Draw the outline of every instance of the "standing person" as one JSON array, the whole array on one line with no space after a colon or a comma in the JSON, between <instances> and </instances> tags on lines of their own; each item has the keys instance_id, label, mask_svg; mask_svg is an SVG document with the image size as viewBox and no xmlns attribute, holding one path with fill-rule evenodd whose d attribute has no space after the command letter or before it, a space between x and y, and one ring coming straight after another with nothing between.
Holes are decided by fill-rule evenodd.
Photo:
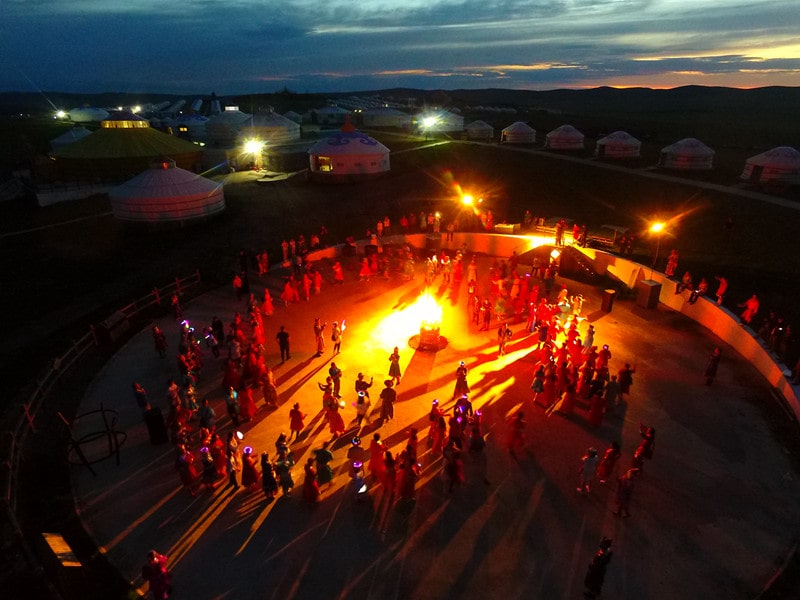
<instances>
[{"instance_id":1,"label":"standing person","mask_svg":"<svg viewBox=\"0 0 800 600\"><path fill-rule=\"evenodd\" d=\"M232 493L239 489L238 472L241 471L241 463L238 456L238 451L230 447L229 446L227 453L227 462L226 469L229 480L228 487L232 487Z\"/></svg>"},{"instance_id":2,"label":"standing person","mask_svg":"<svg viewBox=\"0 0 800 600\"><path fill-rule=\"evenodd\" d=\"M394 416L394 404L397 398L397 394L393 387L393 383L391 379L383 381L385 386L380 395L381 402L380 417L381 426L384 422L392 420Z\"/></svg>"},{"instance_id":3,"label":"standing person","mask_svg":"<svg viewBox=\"0 0 800 600\"><path fill-rule=\"evenodd\" d=\"M456 371L456 380L454 388L453 399L470 393L470 389L467 381L468 369L464 361L461 361Z\"/></svg>"},{"instance_id":4,"label":"standing person","mask_svg":"<svg viewBox=\"0 0 800 600\"><path fill-rule=\"evenodd\" d=\"M589 448L581 461L581 465L579 471L580 477L577 489L578 493L587 494L590 492L591 483L596 474L599 461L597 450L593 448Z\"/></svg>"},{"instance_id":5,"label":"standing person","mask_svg":"<svg viewBox=\"0 0 800 600\"><path fill-rule=\"evenodd\" d=\"M705 376L707 386L711 386L717 373L717 371L721 356L721 351L719 347L717 347L712 352L708 360L704 374Z\"/></svg>"},{"instance_id":6,"label":"standing person","mask_svg":"<svg viewBox=\"0 0 800 600\"><path fill-rule=\"evenodd\" d=\"M355 404L356 412L356 419L358 427L360 428L364 419L367 419L367 424L371 424L368 414L371 406L370 399L365 391L357 391L358 398Z\"/></svg>"},{"instance_id":7,"label":"standing person","mask_svg":"<svg viewBox=\"0 0 800 600\"><path fill-rule=\"evenodd\" d=\"M589 424L593 427L598 427L602 424L603 416L606 406L606 401L602 395L595 393L589 398L590 408L588 418Z\"/></svg>"},{"instance_id":8,"label":"standing person","mask_svg":"<svg viewBox=\"0 0 800 600\"><path fill-rule=\"evenodd\" d=\"M317 471L315 467L315 460L313 457L309 457L304 467L303 497L309 502L315 503L319 500L320 494L320 489L317 480Z\"/></svg>"},{"instance_id":9,"label":"standing person","mask_svg":"<svg viewBox=\"0 0 800 600\"><path fill-rule=\"evenodd\" d=\"M653 456L655 445L655 438L656 430L652 427L640 424L640 435L642 438L640 445L644 458L651 460Z\"/></svg>"},{"instance_id":10,"label":"standing person","mask_svg":"<svg viewBox=\"0 0 800 600\"><path fill-rule=\"evenodd\" d=\"M321 448L314 450L314 455L316 464L317 476L317 480L320 485L330 484L334 475L333 471L329 464L335 458L329 448L329 441L324 441Z\"/></svg>"},{"instance_id":11,"label":"standing person","mask_svg":"<svg viewBox=\"0 0 800 600\"><path fill-rule=\"evenodd\" d=\"M336 261L332 268L334 275L334 284L339 285L344 283L343 267L339 261Z\"/></svg>"},{"instance_id":12,"label":"standing person","mask_svg":"<svg viewBox=\"0 0 800 600\"><path fill-rule=\"evenodd\" d=\"M276 479L273 466L269 459L267 452L262 452L260 460L262 472L261 478L262 482L262 488L264 493L267 498L272 499L276 497L278 490L278 483Z\"/></svg>"},{"instance_id":13,"label":"standing person","mask_svg":"<svg viewBox=\"0 0 800 600\"><path fill-rule=\"evenodd\" d=\"M673 278L677 269L678 265L679 255L676 249L672 249L667 259L665 271L665 275L669 278Z\"/></svg>"},{"instance_id":14,"label":"standing person","mask_svg":"<svg viewBox=\"0 0 800 600\"><path fill-rule=\"evenodd\" d=\"M314 320L313 329L315 338L316 350L316 357L320 357L324 353L325 347L325 343L323 333L328 323L322 323L319 317L315 317Z\"/></svg>"},{"instance_id":15,"label":"standing person","mask_svg":"<svg viewBox=\"0 0 800 600\"><path fill-rule=\"evenodd\" d=\"M377 481L383 480L385 468L384 459L386 448L382 441L379 433L375 433L369 447L369 458L368 469L372 477Z\"/></svg>"},{"instance_id":16,"label":"standing person","mask_svg":"<svg viewBox=\"0 0 800 600\"><path fill-rule=\"evenodd\" d=\"M723 276L715 276L715 278L718 282L718 286L715 294L717 298L717 305L721 305L723 301L725 293L727 292L728 283L727 279Z\"/></svg>"},{"instance_id":17,"label":"standing person","mask_svg":"<svg viewBox=\"0 0 800 600\"><path fill-rule=\"evenodd\" d=\"M760 307L760 302L755 294L743 303L739 305L740 308L744 308L744 310L741 314L741 320L748 325L752 322L752 320L757 314Z\"/></svg>"},{"instance_id":18,"label":"standing person","mask_svg":"<svg viewBox=\"0 0 800 600\"><path fill-rule=\"evenodd\" d=\"M252 455L253 451L252 447L248 446L243 449L242 464L242 486L246 489L248 489L255 486L259 481L260 476L256 467L255 459Z\"/></svg>"},{"instance_id":19,"label":"standing person","mask_svg":"<svg viewBox=\"0 0 800 600\"><path fill-rule=\"evenodd\" d=\"M333 343L333 354L336 355L340 353L340 349L341 347L343 330L340 327L338 321L334 321L332 326L331 335L331 340Z\"/></svg>"},{"instance_id":20,"label":"standing person","mask_svg":"<svg viewBox=\"0 0 800 600\"><path fill-rule=\"evenodd\" d=\"M368 389L373 386L373 379L371 376L369 383L367 383L362 372L357 373L357 379L355 382L354 387L356 394L363 392L369 399L369 393Z\"/></svg>"},{"instance_id":21,"label":"standing person","mask_svg":"<svg viewBox=\"0 0 800 600\"><path fill-rule=\"evenodd\" d=\"M294 463L291 453L287 453L281 452L278 457L274 466L275 472L278 478L278 481L284 496L289 497L294 486L294 482L292 477L291 470Z\"/></svg>"},{"instance_id":22,"label":"standing person","mask_svg":"<svg viewBox=\"0 0 800 600\"><path fill-rule=\"evenodd\" d=\"M490 326L492 317L493 309L491 299L487 296L483 301L481 308L481 312L483 319L483 324L480 330L488 331Z\"/></svg>"},{"instance_id":23,"label":"standing person","mask_svg":"<svg viewBox=\"0 0 800 600\"><path fill-rule=\"evenodd\" d=\"M389 358L390 366L388 374L391 379L395 385L399 386L400 382L401 375L401 371L399 363L400 359L399 351L398 347L394 347L393 351Z\"/></svg>"},{"instance_id":24,"label":"standing person","mask_svg":"<svg viewBox=\"0 0 800 600\"><path fill-rule=\"evenodd\" d=\"M290 422L290 434L288 440L290 443L293 435L297 441L298 440L302 431L305 427L304 420L306 415L301 412L299 403L295 403L289 412Z\"/></svg>"},{"instance_id":25,"label":"standing person","mask_svg":"<svg viewBox=\"0 0 800 600\"><path fill-rule=\"evenodd\" d=\"M630 504L636 476L640 471L636 468L631 468L618 478L618 485L616 493L616 497L617 509L612 513L616 516L626 518L630 516Z\"/></svg>"},{"instance_id":26,"label":"standing person","mask_svg":"<svg viewBox=\"0 0 800 600\"><path fill-rule=\"evenodd\" d=\"M383 483L385 491L385 495L391 499L394 495L396 487L397 477L396 462L390 450L386 450L384 457L384 472Z\"/></svg>"},{"instance_id":27,"label":"standing person","mask_svg":"<svg viewBox=\"0 0 800 600\"><path fill-rule=\"evenodd\" d=\"M633 379L632 375L636 372L635 364L632 368L629 363L625 363L624 368L620 370L618 374L619 390L619 396L620 400L624 400L626 396L630 393L630 389L633 383Z\"/></svg>"},{"instance_id":28,"label":"standing person","mask_svg":"<svg viewBox=\"0 0 800 600\"><path fill-rule=\"evenodd\" d=\"M519 410L509 421L508 441L508 446L509 452L514 460L519 460L519 455L525 450L525 440L524 433L526 424L523 411Z\"/></svg>"},{"instance_id":29,"label":"standing person","mask_svg":"<svg viewBox=\"0 0 800 600\"><path fill-rule=\"evenodd\" d=\"M498 339L498 357L504 355L507 341L511 337L512 333L509 327L505 324L501 324L499 328L497 333Z\"/></svg>"},{"instance_id":30,"label":"standing person","mask_svg":"<svg viewBox=\"0 0 800 600\"><path fill-rule=\"evenodd\" d=\"M584 582L586 589L584 597L588 599L593 599L598 597L601 593L607 567L613 555L612 544L612 540L604 537L601 541L599 548L588 567Z\"/></svg>"},{"instance_id":31,"label":"standing person","mask_svg":"<svg viewBox=\"0 0 800 600\"><path fill-rule=\"evenodd\" d=\"M241 409L238 398L238 392L231 386L226 397L226 403L227 411L235 428L239 426L239 417Z\"/></svg>"},{"instance_id":32,"label":"standing person","mask_svg":"<svg viewBox=\"0 0 800 600\"><path fill-rule=\"evenodd\" d=\"M204 398L200 407L197 412L197 415L200 427L208 430L213 433L216 426L216 414L212 407L210 406L208 398Z\"/></svg>"},{"instance_id":33,"label":"standing person","mask_svg":"<svg viewBox=\"0 0 800 600\"><path fill-rule=\"evenodd\" d=\"M597 473L601 484L605 484L612 474L617 461L621 457L620 445L614 440L606 450L603 457L598 466Z\"/></svg>"},{"instance_id":34,"label":"standing person","mask_svg":"<svg viewBox=\"0 0 800 600\"><path fill-rule=\"evenodd\" d=\"M281 363L282 363L291 358L290 355L290 338L289 333L285 330L285 326L281 324L279 331L276 335L276 339L278 343L280 349L281 359Z\"/></svg>"},{"instance_id":35,"label":"standing person","mask_svg":"<svg viewBox=\"0 0 800 600\"><path fill-rule=\"evenodd\" d=\"M158 325L154 325L152 329L153 340L155 349L160 358L166 358L166 350L168 346L166 336Z\"/></svg>"},{"instance_id":36,"label":"standing person","mask_svg":"<svg viewBox=\"0 0 800 600\"><path fill-rule=\"evenodd\" d=\"M168 557L159 553L154 550L150 550L147 555L147 560L145 564L142 568L142 577L148 582L150 591L154 600L165 600L169 598L172 592L171 583L171 574L167 567L168 561Z\"/></svg>"},{"instance_id":37,"label":"standing person","mask_svg":"<svg viewBox=\"0 0 800 600\"><path fill-rule=\"evenodd\" d=\"M150 405L147 397L147 393L145 389L142 385L137 382L133 382L132 385L134 398L138 406L143 414L150 410L151 406Z\"/></svg>"},{"instance_id":38,"label":"standing person","mask_svg":"<svg viewBox=\"0 0 800 600\"><path fill-rule=\"evenodd\" d=\"M340 390L341 388L342 371L338 368L334 362L331 362L328 372L332 382L333 387L332 392L333 396L338 399L341 398Z\"/></svg>"}]
</instances>

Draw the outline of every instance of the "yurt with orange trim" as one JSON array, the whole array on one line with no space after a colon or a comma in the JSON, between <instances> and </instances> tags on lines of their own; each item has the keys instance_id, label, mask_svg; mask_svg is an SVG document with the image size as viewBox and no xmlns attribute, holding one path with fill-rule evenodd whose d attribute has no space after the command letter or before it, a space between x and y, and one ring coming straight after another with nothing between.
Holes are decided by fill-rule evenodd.
<instances>
[{"instance_id":1,"label":"yurt with orange trim","mask_svg":"<svg viewBox=\"0 0 800 600\"><path fill-rule=\"evenodd\" d=\"M570 125L563 125L547 133L545 141L545 148L557 150L581 150L584 146L584 134L579 131L574 127Z\"/></svg>"},{"instance_id":2,"label":"yurt with orange trim","mask_svg":"<svg viewBox=\"0 0 800 600\"><path fill-rule=\"evenodd\" d=\"M222 183L218 183L176 166L175 161L165 158L153 161L148 169L126 182L110 190L109 194L113 215L121 221L154 224L179 224L207 219L223 212L226 206Z\"/></svg>"},{"instance_id":3,"label":"yurt with orange trim","mask_svg":"<svg viewBox=\"0 0 800 600\"><path fill-rule=\"evenodd\" d=\"M689 170L712 170L713 164L714 150L710 148L702 142L694 138L684 138L662 149L660 155L658 166L666 169Z\"/></svg>"},{"instance_id":4,"label":"yurt with orange trim","mask_svg":"<svg viewBox=\"0 0 800 600\"><path fill-rule=\"evenodd\" d=\"M800 175L800 152L793 147L785 146L780 146L747 159L740 179L754 183L764 183L782 180L788 177Z\"/></svg>"},{"instance_id":5,"label":"yurt with orange trim","mask_svg":"<svg viewBox=\"0 0 800 600\"><path fill-rule=\"evenodd\" d=\"M390 150L375 139L357 130L348 119L340 130L327 134L321 132L322 137L308 149L310 173L312 178L318 181L339 182L349 182L376 178L390 171Z\"/></svg>"},{"instance_id":6,"label":"yurt with orange trim","mask_svg":"<svg viewBox=\"0 0 800 600\"><path fill-rule=\"evenodd\" d=\"M618 159L631 158L635 158L640 156L641 142L630 134L624 131L616 131L597 140L595 150L595 156L599 158L614 158Z\"/></svg>"}]
</instances>

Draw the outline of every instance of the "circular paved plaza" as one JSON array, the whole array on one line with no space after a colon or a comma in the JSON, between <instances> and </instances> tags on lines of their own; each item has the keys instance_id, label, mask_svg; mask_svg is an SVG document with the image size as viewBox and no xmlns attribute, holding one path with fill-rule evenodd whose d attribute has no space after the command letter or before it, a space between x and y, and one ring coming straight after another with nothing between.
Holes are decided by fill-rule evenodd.
<instances>
[{"instance_id":1,"label":"circular paved plaza","mask_svg":"<svg viewBox=\"0 0 800 600\"><path fill-rule=\"evenodd\" d=\"M96 465L96 477L83 467L73 467L74 494L84 525L123 574L141 588L140 568L151 547L169 556L176 595L181 598L354 598L365 599L524 598L569 599L582 597L584 572L603 535L614 539L614 555L607 572L603 597L616 599L753 598L769 579L792 545L790 525L800 519L800 486L792 459L771 432L761 406L772 401L766 382L747 362L698 325L667 309L648 310L618 299L610 313L600 311L600 291L562 278L558 281L587 296L581 332L593 323L596 343L610 345L612 374L629 361L637 366L631 397L597 428L589 426L583 407L566 416L534 405L530 385L537 361L536 338L514 322L506 356L497 357L496 325L482 332L468 319L466 286L445 286L439 277L430 289L443 308L441 331L448 344L437 352L414 350L408 340L419 331L418 317L409 310L423 288L420 270L413 281L375 279L362 284L351 270L343 286L326 285L311 301L279 307L266 321L267 363L274 371L281 401L278 410L267 410L260 398L257 418L242 426L247 446L274 454L274 440L289 427L289 408L297 401L308 416L301 441L293 443L295 494L268 502L260 490L231 492L222 486L193 497L181 486L171 444L153 445L130 390L132 380L144 384L152 403L166 412L166 381L177 374L178 325L168 317L159 322L171 343L167 359L156 356L149 329L137 334L104 366L84 397L80 412L94 411L101 405L119 412L119 429L127 434L117 466L112 458ZM368 477L369 497L357 503L344 460L351 432L333 445L336 476L315 506L302 498L303 463L331 435L322 418L320 390L333 354L328 334L326 354L315 358L313 317L347 322L342 351L334 360L343 372L344 421L354 429L353 383L358 372L374 377L373 410L389 366L388 355L398 345L403 373L394 420L380 427L365 424L360 433L366 444L377 430L395 455L405 446L410 427L419 428L421 473L414 502L396 501ZM442 459L425 445L432 399L451 411L456 368L461 359L468 365L472 405L483 412L487 486L478 466L465 457L466 484L448 494L441 478ZM639 423L656 427L656 448L634 490L630 519L615 518L615 485L594 485L588 496L576 493L580 460L589 446L602 451L614 440L623 448L616 475L627 469L640 440ZM216 314L227 322L246 306L226 287L195 299L185 308L185 317L201 328ZM212 401L223 437L230 430L221 387L221 362L206 352L198 393ZM525 410L527 447L517 461L506 451L507 418L519 409ZM704 386L703 373L708 353L720 344L724 355L714 386ZM281 324L291 333L292 358L282 365L274 336ZM276 299L280 291L279 271L252 285L257 295L267 283ZM479 257L479 295L488 292L489 257ZM88 416L74 425L74 438L102 427Z\"/></svg>"}]
</instances>

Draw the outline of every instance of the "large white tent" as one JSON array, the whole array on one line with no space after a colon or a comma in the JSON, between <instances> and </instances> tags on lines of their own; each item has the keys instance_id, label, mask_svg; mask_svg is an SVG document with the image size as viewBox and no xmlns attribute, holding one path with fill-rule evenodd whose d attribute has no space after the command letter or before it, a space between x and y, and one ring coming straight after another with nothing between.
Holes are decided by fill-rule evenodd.
<instances>
[{"instance_id":1,"label":"large white tent","mask_svg":"<svg viewBox=\"0 0 800 600\"><path fill-rule=\"evenodd\" d=\"M71 121L78 123L95 122L100 122L109 118L109 112L101 108L93 107L76 107L67 112Z\"/></svg>"},{"instance_id":2,"label":"large white tent","mask_svg":"<svg viewBox=\"0 0 800 600\"><path fill-rule=\"evenodd\" d=\"M225 200L222 185L193 173L175 166L175 162L169 159L162 159L153 162L150 168L124 183L110 190L109 195L114 216L122 221L149 223L153 224L201 220L222 212L225 208Z\"/></svg>"},{"instance_id":3,"label":"large white tent","mask_svg":"<svg viewBox=\"0 0 800 600\"><path fill-rule=\"evenodd\" d=\"M660 155L658 166L664 168L688 170L710 170L713 165L713 161L714 151L700 141L694 138L685 138L662 149Z\"/></svg>"},{"instance_id":4,"label":"large white tent","mask_svg":"<svg viewBox=\"0 0 800 600\"><path fill-rule=\"evenodd\" d=\"M238 107L226 107L225 110L209 118L205 125L206 135L208 143L214 146L229 148L236 145L240 130L251 119L251 115L245 113L239 110Z\"/></svg>"},{"instance_id":5,"label":"large white tent","mask_svg":"<svg viewBox=\"0 0 800 600\"><path fill-rule=\"evenodd\" d=\"M641 142L637 139L626 132L622 131L616 131L596 141L595 156L599 157L618 158L632 158L640 156Z\"/></svg>"},{"instance_id":6,"label":"large white tent","mask_svg":"<svg viewBox=\"0 0 800 600\"><path fill-rule=\"evenodd\" d=\"M437 110L418 114L416 118L418 127L426 133L443 132L441 133L452 132L464 132L464 117L454 112L442 110Z\"/></svg>"},{"instance_id":7,"label":"large white tent","mask_svg":"<svg viewBox=\"0 0 800 600\"><path fill-rule=\"evenodd\" d=\"M322 181L342 182L373 178L390 171L390 150L378 141L356 130L349 120L342 126L341 130L321 138L308 149L310 172L313 178Z\"/></svg>"},{"instance_id":8,"label":"large white tent","mask_svg":"<svg viewBox=\"0 0 800 600\"><path fill-rule=\"evenodd\" d=\"M584 141L584 135L571 125L563 125L546 134L545 148L564 150L576 150L583 149Z\"/></svg>"},{"instance_id":9,"label":"large white tent","mask_svg":"<svg viewBox=\"0 0 800 600\"><path fill-rule=\"evenodd\" d=\"M361 121L364 127L385 127L408 128L411 126L413 119L409 114L394 108L387 107L368 108L361 112Z\"/></svg>"},{"instance_id":10,"label":"large white tent","mask_svg":"<svg viewBox=\"0 0 800 600\"><path fill-rule=\"evenodd\" d=\"M70 129L61 135L51 140L50 141L50 145L53 150L73 143L91 135L92 132L84 127L80 126L75 126Z\"/></svg>"},{"instance_id":11,"label":"large white tent","mask_svg":"<svg viewBox=\"0 0 800 600\"><path fill-rule=\"evenodd\" d=\"M263 142L269 146L274 147L300 139L300 124L274 111L269 112L257 114L243 124L239 132L238 140L239 144L248 139L254 139Z\"/></svg>"},{"instance_id":12,"label":"large white tent","mask_svg":"<svg viewBox=\"0 0 800 600\"><path fill-rule=\"evenodd\" d=\"M487 123L481 120L476 120L466 125L465 129L468 139L473 140L492 140L494 133L494 128Z\"/></svg>"},{"instance_id":13,"label":"large white tent","mask_svg":"<svg viewBox=\"0 0 800 600\"><path fill-rule=\"evenodd\" d=\"M800 175L800 152L792 147L780 146L750 158L746 160L745 166L740 178L755 183L766 182L783 179L789 176Z\"/></svg>"},{"instance_id":14,"label":"large white tent","mask_svg":"<svg viewBox=\"0 0 800 600\"><path fill-rule=\"evenodd\" d=\"M531 144L536 142L536 130L524 122L518 121L501 130L501 143Z\"/></svg>"}]
</instances>

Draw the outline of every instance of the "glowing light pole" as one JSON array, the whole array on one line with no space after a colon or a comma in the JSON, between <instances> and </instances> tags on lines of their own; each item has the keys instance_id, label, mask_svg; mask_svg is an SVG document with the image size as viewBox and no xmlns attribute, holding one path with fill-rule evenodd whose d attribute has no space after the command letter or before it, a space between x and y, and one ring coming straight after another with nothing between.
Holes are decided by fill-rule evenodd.
<instances>
[{"instance_id":1,"label":"glowing light pole","mask_svg":"<svg viewBox=\"0 0 800 600\"><path fill-rule=\"evenodd\" d=\"M650 226L649 231L656 236L657 244L655 254L651 265L650 276L649 280L653 281L653 272L657 262L659 256L661 235L665 227L665 222L655 222Z\"/></svg>"},{"instance_id":2,"label":"glowing light pole","mask_svg":"<svg viewBox=\"0 0 800 600\"><path fill-rule=\"evenodd\" d=\"M424 117L422 121L425 132L425 136L426 142L429 138L429 133L430 129L436 125L437 121L436 117L428 116L430 117Z\"/></svg>"}]
</instances>

